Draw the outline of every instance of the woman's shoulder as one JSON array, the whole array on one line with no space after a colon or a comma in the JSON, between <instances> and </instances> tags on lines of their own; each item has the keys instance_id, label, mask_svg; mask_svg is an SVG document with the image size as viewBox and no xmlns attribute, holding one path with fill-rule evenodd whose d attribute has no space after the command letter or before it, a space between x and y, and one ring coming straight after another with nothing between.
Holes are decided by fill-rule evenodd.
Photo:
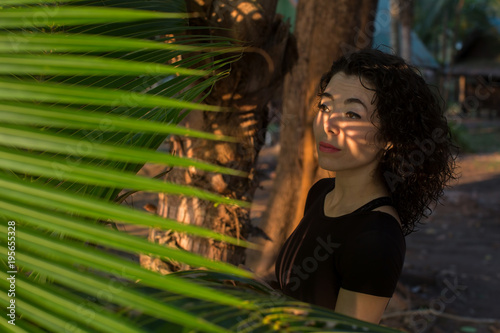
<instances>
[{"instance_id":1,"label":"woman's shoulder","mask_svg":"<svg viewBox=\"0 0 500 333\"><path fill-rule=\"evenodd\" d=\"M347 214L337 218L332 224L334 224L337 231L341 231L344 236L344 241L349 242L353 241L353 240L367 237L380 238L390 238L398 242L404 242L404 234L398 220L392 215L386 212L375 210L370 210L368 211L360 211Z\"/></svg>"},{"instance_id":2,"label":"woman's shoulder","mask_svg":"<svg viewBox=\"0 0 500 333\"><path fill-rule=\"evenodd\" d=\"M325 194L333 189L335 185L335 178L322 178L317 181L313 184L309 190L305 204L305 208L304 212L315 202L319 199L324 197Z\"/></svg>"},{"instance_id":3,"label":"woman's shoulder","mask_svg":"<svg viewBox=\"0 0 500 333\"><path fill-rule=\"evenodd\" d=\"M342 288L353 291L384 297L391 297L393 293L402 270L406 251L406 245L405 240L400 228L391 215L381 212L372 211L364 215L374 223L369 223L355 233L338 248L338 268L342 273ZM365 279L368 275L369 279Z\"/></svg>"},{"instance_id":4,"label":"woman's shoulder","mask_svg":"<svg viewBox=\"0 0 500 333\"><path fill-rule=\"evenodd\" d=\"M405 237L399 222L393 215L383 211L375 210L362 213L353 218L358 220L356 224L358 225L356 232L353 233L357 239L364 239L368 238L392 240L398 243L405 243Z\"/></svg>"},{"instance_id":5,"label":"woman's shoulder","mask_svg":"<svg viewBox=\"0 0 500 333\"><path fill-rule=\"evenodd\" d=\"M326 190L332 190L335 186L335 178L322 178L315 182L311 187L309 191L311 193L322 192Z\"/></svg>"}]
</instances>

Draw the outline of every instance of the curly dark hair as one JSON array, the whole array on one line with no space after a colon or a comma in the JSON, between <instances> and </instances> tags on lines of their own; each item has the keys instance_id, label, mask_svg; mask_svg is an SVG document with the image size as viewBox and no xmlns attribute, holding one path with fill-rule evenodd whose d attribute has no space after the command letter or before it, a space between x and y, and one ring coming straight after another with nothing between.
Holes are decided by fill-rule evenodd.
<instances>
[{"instance_id":1,"label":"curly dark hair","mask_svg":"<svg viewBox=\"0 0 500 333\"><path fill-rule=\"evenodd\" d=\"M377 170L385 180L401 220L404 234L411 234L422 217L427 217L438 202L449 181L456 178L455 163L459 148L453 144L450 131L445 118L438 94L433 93L416 68L406 63L402 58L372 49L364 49L340 58L334 62L329 72L325 73L320 82L319 95L323 93L332 77L339 72L349 75L358 76L362 85L366 88L375 92L373 102L376 108L371 120L378 128L379 139L393 144L382 157ZM374 89L368 87L363 82L370 84ZM374 121L374 117L378 118L378 124Z\"/></svg>"}]
</instances>

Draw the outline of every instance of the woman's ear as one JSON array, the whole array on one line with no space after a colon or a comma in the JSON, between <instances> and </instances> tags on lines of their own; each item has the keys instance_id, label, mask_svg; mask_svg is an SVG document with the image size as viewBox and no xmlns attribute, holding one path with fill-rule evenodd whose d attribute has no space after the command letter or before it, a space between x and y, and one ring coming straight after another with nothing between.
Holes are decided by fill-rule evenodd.
<instances>
[{"instance_id":1,"label":"woman's ear","mask_svg":"<svg viewBox=\"0 0 500 333\"><path fill-rule=\"evenodd\" d=\"M393 146L392 142L387 142L385 146L381 151L382 152L382 156L385 156L387 153Z\"/></svg>"}]
</instances>

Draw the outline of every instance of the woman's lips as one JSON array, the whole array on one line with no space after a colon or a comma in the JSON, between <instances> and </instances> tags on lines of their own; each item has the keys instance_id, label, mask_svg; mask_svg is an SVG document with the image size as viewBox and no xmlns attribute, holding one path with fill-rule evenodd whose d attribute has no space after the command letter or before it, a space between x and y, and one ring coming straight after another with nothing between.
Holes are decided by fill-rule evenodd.
<instances>
[{"instance_id":1,"label":"woman's lips","mask_svg":"<svg viewBox=\"0 0 500 333\"><path fill-rule=\"evenodd\" d=\"M320 142L319 145L319 151L327 153L333 153L338 152L341 150L332 145L324 142Z\"/></svg>"}]
</instances>

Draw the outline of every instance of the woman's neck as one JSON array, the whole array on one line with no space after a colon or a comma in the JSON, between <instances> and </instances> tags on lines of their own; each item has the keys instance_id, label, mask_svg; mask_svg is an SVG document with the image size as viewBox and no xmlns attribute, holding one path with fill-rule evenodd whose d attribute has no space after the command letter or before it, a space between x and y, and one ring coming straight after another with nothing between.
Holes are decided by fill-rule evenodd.
<instances>
[{"instance_id":1,"label":"woman's neck","mask_svg":"<svg viewBox=\"0 0 500 333\"><path fill-rule=\"evenodd\" d=\"M335 187L333 191L329 193L326 199L327 209L333 215L337 214L340 215L346 212L352 211L354 208L358 208L369 201L382 196L389 196L390 194L383 181L382 177L376 176L376 171L359 173L350 171L346 171L336 172L335 181Z\"/></svg>"}]
</instances>

